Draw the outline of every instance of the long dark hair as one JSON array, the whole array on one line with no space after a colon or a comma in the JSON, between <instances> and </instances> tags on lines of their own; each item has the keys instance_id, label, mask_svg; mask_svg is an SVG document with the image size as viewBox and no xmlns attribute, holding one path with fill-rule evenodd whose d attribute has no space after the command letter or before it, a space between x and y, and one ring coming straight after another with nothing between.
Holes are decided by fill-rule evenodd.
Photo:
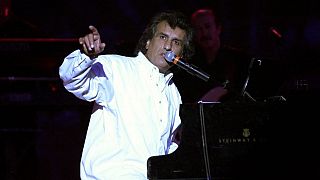
<instances>
[{"instance_id":1,"label":"long dark hair","mask_svg":"<svg viewBox=\"0 0 320 180\"><path fill-rule=\"evenodd\" d=\"M165 21L170 25L170 27L174 29L174 28L178 27L181 29L186 31L186 36L182 52L182 57L183 55L184 59L189 59L193 56L194 52L194 46L192 41L194 32L192 27L188 20L188 19L183 13L176 11L167 11L159 13L157 15L152 18L150 22L147 26L139 40L135 50L135 54L136 54L140 51L144 54L146 53L147 49L146 50L146 45L147 41L153 38L156 32L157 28L157 26L160 22Z\"/></svg>"}]
</instances>

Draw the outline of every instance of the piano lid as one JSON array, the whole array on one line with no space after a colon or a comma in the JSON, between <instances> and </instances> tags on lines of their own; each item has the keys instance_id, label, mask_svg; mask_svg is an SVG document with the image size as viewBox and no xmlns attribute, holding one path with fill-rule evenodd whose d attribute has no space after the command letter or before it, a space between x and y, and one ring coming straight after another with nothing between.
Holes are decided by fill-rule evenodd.
<instances>
[{"instance_id":1,"label":"piano lid","mask_svg":"<svg viewBox=\"0 0 320 180\"><path fill-rule=\"evenodd\" d=\"M229 102L231 103L183 105L181 109L182 126L181 127L181 141L178 149L171 154L167 155L150 157L148 160L148 178L151 179L252 179L270 179L277 177L292 178L302 176L306 169L304 164L313 158L318 156L314 153L308 153L301 146L297 147L297 140L301 135L311 138L310 133L310 129L300 129L299 136L297 132L299 119L295 118L296 114L290 114L298 111L291 112L296 105L289 105L285 103L273 102L269 103L243 102ZM299 164L291 164L292 157L299 157ZM306 139L305 143L313 143Z\"/></svg>"}]
</instances>

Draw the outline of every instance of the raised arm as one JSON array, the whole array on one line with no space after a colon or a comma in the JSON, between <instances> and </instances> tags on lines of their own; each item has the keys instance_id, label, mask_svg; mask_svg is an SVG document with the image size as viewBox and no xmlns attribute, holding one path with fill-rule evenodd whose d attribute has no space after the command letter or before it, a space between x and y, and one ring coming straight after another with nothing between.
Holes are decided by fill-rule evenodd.
<instances>
[{"instance_id":1,"label":"raised arm","mask_svg":"<svg viewBox=\"0 0 320 180\"><path fill-rule=\"evenodd\" d=\"M100 76L104 72L101 66L97 66L93 71L92 68L97 56L103 51L105 47L105 43L102 43L98 30L93 26L89 26L90 32L84 36L79 38L79 42L81 46L80 49L76 50L65 57L63 62L59 69L59 73L60 77L63 81L64 86L67 90L75 95L80 98L85 100L92 101L98 99L98 94L99 88L107 89L107 82L102 83L100 82L105 80L104 76ZM98 85L101 83L102 85Z\"/></svg>"}]
</instances>

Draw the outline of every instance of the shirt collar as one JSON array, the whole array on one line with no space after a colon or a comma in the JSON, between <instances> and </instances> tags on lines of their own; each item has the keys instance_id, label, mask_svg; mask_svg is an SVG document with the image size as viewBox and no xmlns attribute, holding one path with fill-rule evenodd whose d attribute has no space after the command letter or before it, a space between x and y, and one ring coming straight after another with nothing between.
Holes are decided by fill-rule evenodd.
<instances>
[{"instance_id":1,"label":"shirt collar","mask_svg":"<svg viewBox=\"0 0 320 180\"><path fill-rule=\"evenodd\" d=\"M146 66L146 70L148 70L150 75L152 76L155 81L159 82L162 88L161 87L162 91L166 86L168 86L170 82L171 84L171 80L173 76L173 74L174 73L170 72L166 74L160 73L159 68L157 67L149 61L145 55L140 51L138 54L137 58Z\"/></svg>"}]
</instances>

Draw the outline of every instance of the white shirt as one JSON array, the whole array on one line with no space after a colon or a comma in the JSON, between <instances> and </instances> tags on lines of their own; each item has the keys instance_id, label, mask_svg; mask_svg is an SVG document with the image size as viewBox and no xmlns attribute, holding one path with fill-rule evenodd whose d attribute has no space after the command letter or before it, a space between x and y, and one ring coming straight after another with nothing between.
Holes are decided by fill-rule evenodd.
<instances>
[{"instance_id":1,"label":"white shirt","mask_svg":"<svg viewBox=\"0 0 320 180\"><path fill-rule=\"evenodd\" d=\"M117 55L101 55L94 60L77 50L66 56L59 70L59 74L64 84L65 88L79 98L88 101L95 102L88 129L81 159L81 179L113 179L117 180L122 179L147 179L147 159L151 156L155 156L167 154L173 152L177 147L176 143L171 142L172 132L178 127L181 122L179 115L179 109L181 102L181 98L176 86L171 82L172 73L165 75L159 72L159 69L155 66L140 52L137 57L128 57Z\"/></svg>"}]
</instances>

